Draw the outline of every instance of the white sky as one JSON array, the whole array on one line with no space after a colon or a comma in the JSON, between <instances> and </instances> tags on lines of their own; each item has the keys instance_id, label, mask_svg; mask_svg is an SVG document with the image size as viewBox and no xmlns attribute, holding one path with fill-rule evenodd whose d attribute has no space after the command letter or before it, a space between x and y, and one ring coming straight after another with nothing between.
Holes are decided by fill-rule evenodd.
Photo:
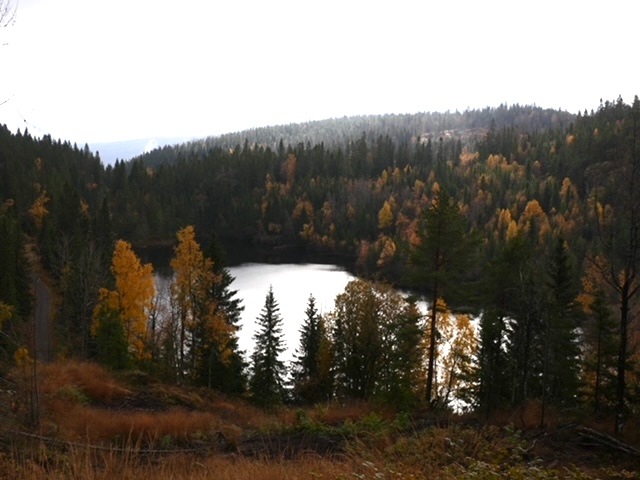
<instances>
[{"instance_id":1,"label":"white sky","mask_svg":"<svg viewBox=\"0 0 640 480\"><path fill-rule=\"evenodd\" d=\"M600 100L615 100L620 94L628 104L640 90L640 72L638 30L640 3L635 0L583 1L560 0L531 2L484 0L435 1L269 0L0 0L19 2L16 24L0 31L0 83L0 119L13 130L26 127L36 136L48 135L80 144L151 137L207 136L256 127L351 115L456 110L516 103L576 111L596 109Z\"/></svg>"}]
</instances>

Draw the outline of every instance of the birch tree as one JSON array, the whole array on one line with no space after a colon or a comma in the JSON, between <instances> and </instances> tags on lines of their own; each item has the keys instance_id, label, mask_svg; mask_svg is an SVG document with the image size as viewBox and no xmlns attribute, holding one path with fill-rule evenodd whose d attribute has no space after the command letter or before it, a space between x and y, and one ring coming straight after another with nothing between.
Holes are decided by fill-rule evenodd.
<instances>
[{"instance_id":1,"label":"birch tree","mask_svg":"<svg viewBox=\"0 0 640 480\"><path fill-rule=\"evenodd\" d=\"M155 293L155 287L152 264L142 264L129 243L123 240L117 240L113 256L111 269L115 282L115 290L104 288L100 289L99 302L94 311L94 319L92 327L93 336L99 336L101 329L107 328L106 322L114 316L118 318L121 324L125 342L131 355L138 361L145 360L149 355L147 347L147 324Z\"/></svg>"}]
</instances>

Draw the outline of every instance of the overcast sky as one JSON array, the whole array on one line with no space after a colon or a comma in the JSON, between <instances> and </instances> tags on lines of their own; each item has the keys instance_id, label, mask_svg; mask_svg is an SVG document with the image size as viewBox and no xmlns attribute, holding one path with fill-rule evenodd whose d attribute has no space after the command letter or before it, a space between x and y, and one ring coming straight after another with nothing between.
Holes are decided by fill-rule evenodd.
<instances>
[{"instance_id":1,"label":"overcast sky","mask_svg":"<svg viewBox=\"0 0 640 480\"><path fill-rule=\"evenodd\" d=\"M15 24L0 31L0 119L13 130L27 128L36 136L48 135L80 144L152 137L208 136L255 127L353 115L458 110L516 103L563 109L573 112L596 109L600 99L615 100L620 94L629 104L640 91L640 71L638 29L640 2L625 0L592 1L458 1L244 0L0 0L19 2Z\"/></svg>"}]
</instances>

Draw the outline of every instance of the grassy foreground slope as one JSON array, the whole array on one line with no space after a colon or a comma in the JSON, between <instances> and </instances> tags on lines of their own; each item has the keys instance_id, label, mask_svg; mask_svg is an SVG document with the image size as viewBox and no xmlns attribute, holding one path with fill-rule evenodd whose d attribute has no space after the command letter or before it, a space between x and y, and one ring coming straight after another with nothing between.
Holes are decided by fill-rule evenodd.
<instances>
[{"instance_id":1,"label":"grassy foreground slope","mask_svg":"<svg viewBox=\"0 0 640 480\"><path fill-rule=\"evenodd\" d=\"M92 363L68 362L37 366L27 364L12 373L12 388L2 390L0 445L0 478L27 479L208 479L359 478L364 479L459 478L552 479L637 478L640 466L639 438L615 439L593 424L585 425L557 414L545 429L536 428L536 405L489 420L466 416L427 414L418 410L410 413L396 412L371 403L325 404L307 408L286 408L270 411L260 410L242 400L224 397L210 390L174 387L156 383L143 373L117 376Z\"/></svg>"}]
</instances>

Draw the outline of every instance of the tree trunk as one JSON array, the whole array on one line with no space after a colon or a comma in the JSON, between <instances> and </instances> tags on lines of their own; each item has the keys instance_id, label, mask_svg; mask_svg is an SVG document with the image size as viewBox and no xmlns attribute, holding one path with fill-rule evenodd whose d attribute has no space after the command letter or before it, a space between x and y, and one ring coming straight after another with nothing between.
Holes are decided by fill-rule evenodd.
<instances>
[{"instance_id":1,"label":"tree trunk","mask_svg":"<svg viewBox=\"0 0 640 480\"><path fill-rule=\"evenodd\" d=\"M549 365L550 359L549 360L551 344L551 333L549 313L547 313L545 317L545 339L544 344L543 367L542 385L541 404L541 409L539 427L540 429L544 428L546 410L548 398L547 392L548 388Z\"/></svg>"},{"instance_id":2,"label":"tree trunk","mask_svg":"<svg viewBox=\"0 0 640 480\"><path fill-rule=\"evenodd\" d=\"M428 353L428 365L426 391L426 399L429 406L432 402L432 393L434 378L436 347L437 308L438 290L438 281L434 279L432 302L430 325L430 341Z\"/></svg>"},{"instance_id":3,"label":"tree trunk","mask_svg":"<svg viewBox=\"0 0 640 480\"><path fill-rule=\"evenodd\" d=\"M621 289L620 320L620 337L617 370L616 401L616 412L615 433L618 435L622 434L624 426L625 406L626 378L625 379L628 336L628 322L629 300L629 283L626 279Z\"/></svg>"},{"instance_id":4,"label":"tree trunk","mask_svg":"<svg viewBox=\"0 0 640 480\"><path fill-rule=\"evenodd\" d=\"M598 328L598 337L597 344L596 365L595 377L594 396L594 413L599 412L600 408L600 394L601 372L602 353L603 331L603 327L599 323Z\"/></svg>"}]
</instances>

